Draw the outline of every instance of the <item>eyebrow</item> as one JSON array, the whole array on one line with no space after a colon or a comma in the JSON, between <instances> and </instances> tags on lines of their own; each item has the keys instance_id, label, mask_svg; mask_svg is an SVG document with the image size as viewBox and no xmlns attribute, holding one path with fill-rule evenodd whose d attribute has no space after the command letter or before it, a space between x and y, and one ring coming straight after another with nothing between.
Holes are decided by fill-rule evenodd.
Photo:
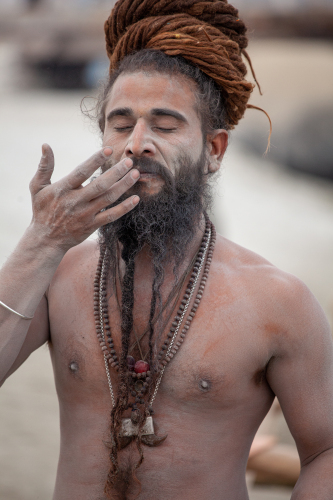
<instances>
[{"instance_id":1,"label":"eyebrow","mask_svg":"<svg viewBox=\"0 0 333 500\"><path fill-rule=\"evenodd\" d=\"M174 110L169 109L165 108L156 108L152 110L151 114L154 116L170 116L174 118L179 121L183 122L184 123L188 123L187 119L180 113Z\"/></svg>"},{"instance_id":2,"label":"eyebrow","mask_svg":"<svg viewBox=\"0 0 333 500\"><path fill-rule=\"evenodd\" d=\"M170 116L184 123L188 123L187 119L180 113L174 110L166 108L154 108L151 112L152 116ZM111 111L107 116L107 121L111 121L115 116L133 117L134 115L132 108L122 107L124 108L117 108Z\"/></svg>"},{"instance_id":3,"label":"eyebrow","mask_svg":"<svg viewBox=\"0 0 333 500\"><path fill-rule=\"evenodd\" d=\"M124 107L125 108L117 108L111 111L107 116L107 121L110 121L113 117L118 116L122 116L129 117L134 115L132 110L133 109Z\"/></svg>"}]
</instances>

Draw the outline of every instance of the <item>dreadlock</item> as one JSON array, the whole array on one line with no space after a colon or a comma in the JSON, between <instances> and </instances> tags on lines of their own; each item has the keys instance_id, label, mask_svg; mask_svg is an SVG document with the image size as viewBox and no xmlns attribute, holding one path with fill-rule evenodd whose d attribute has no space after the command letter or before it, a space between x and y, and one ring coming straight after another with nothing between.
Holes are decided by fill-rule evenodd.
<instances>
[{"instance_id":1,"label":"dreadlock","mask_svg":"<svg viewBox=\"0 0 333 500\"><path fill-rule=\"evenodd\" d=\"M128 407L129 391L129 386L127 374L127 358L129 350L130 337L133 327L134 287L135 258L140 249L138 243L131 233L124 233L119 235L119 240L122 244L123 248L121 256L125 263L126 267L122 285L121 332L121 343L122 347L121 352L119 372L119 383L116 403L111 413L111 448L110 457L112 465L108 475L108 479L105 489L106 494L110 496L112 487L113 487L120 493L123 489L127 490L130 486L130 470L127 471L127 480L124 482L124 470L119 468L118 461L118 450L120 447L119 436L123 414ZM138 449L140 454L140 464L143 459L143 455L139 441L137 440ZM113 272L115 272L115 265L114 256L111 255L109 260L113 261ZM126 498L124 490L124 495L120 498Z\"/></svg>"},{"instance_id":2,"label":"dreadlock","mask_svg":"<svg viewBox=\"0 0 333 500\"><path fill-rule=\"evenodd\" d=\"M119 383L116 403L111 413L111 451L110 455L111 463L111 468L109 472L106 488L106 493L110 494L112 489L122 482L118 479L122 476L123 471L119 468L118 457L118 450L122 448L119 438L122 418L124 413L128 408L129 393L130 389L128 378L128 372L127 357L129 353L130 339L133 327L134 287L135 258L141 249L143 245L135 239L130 231L124 231L119 233L119 240L123 247L121 256L125 263L125 272L122 283L121 328L121 343L122 347L120 360L119 373ZM148 361L152 372L154 373L153 341L154 335L154 319L158 300L161 301L160 288L163 282L164 275L163 264L166 257L165 251L161 251L157 246L152 248L153 258L154 279L152 285L152 295L148 326L149 326L149 342ZM145 401L143 411L136 410L137 422L141 427L144 423L153 389L153 379L148 387L147 401ZM141 464L143 460L143 453L140 438L136 438L136 443L140 458L135 467L136 470ZM110 266L109 271L115 273L115 262L113 256L109 256L109 260L114 264Z\"/></svg>"}]
</instances>

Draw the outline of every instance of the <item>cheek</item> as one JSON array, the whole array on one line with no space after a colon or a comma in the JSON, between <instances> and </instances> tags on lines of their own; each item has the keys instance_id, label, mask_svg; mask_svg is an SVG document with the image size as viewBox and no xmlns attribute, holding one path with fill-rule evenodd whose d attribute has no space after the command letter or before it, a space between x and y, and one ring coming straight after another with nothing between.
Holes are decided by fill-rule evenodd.
<instances>
[{"instance_id":1,"label":"cheek","mask_svg":"<svg viewBox=\"0 0 333 500\"><path fill-rule=\"evenodd\" d=\"M177 161L181 156L186 157L190 159L195 163L199 160L202 154L203 148L203 139L201 134L197 136L193 134L193 136L189 135L181 139L175 147L174 153L174 157L177 157ZM173 174L176 167L173 164L172 168Z\"/></svg>"},{"instance_id":2,"label":"cheek","mask_svg":"<svg viewBox=\"0 0 333 500\"><path fill-rule=\"evenodd\" d=\"M103 135L103 146L110 146L112 145L114 141L114 137L113 136L110 132L106 131L105 131Z\"/></svg>"},{"instance_id":3,"label":"cheek","mask_svg":"<svg viewBox=\"0 0 333 500\"><path fill-rule=\"evenodd\" d=\"M198 158L203 148L203 135L200 127L191 127L189 131L185 134L182 134L179 138L179 146L182 147L187 154Z\"/></svg>"},{"instance_id":4,"label":"cheek","mask_svg":"<svg viewBox=\"0 0 333 500\"><path fill-rule=\"evenodd\" d=\"M103 136L102 145L102 147L110 146L113 150L112 159L113 157L114 162L119 161L122 157L126 145L124 141L120 140L119 137L115 137L115 134L105 132Z\"/></svg>"}]
</instances>

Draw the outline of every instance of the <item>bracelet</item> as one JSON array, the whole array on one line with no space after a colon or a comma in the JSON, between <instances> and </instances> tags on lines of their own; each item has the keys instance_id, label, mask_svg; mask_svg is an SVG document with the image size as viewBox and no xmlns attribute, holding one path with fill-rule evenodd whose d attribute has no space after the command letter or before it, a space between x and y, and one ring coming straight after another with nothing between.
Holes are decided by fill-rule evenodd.
<instances>
[{"instance_id":1,"label":"bracelet","mask_svg":"<svg viewBox=\"0 0 333 500\"><path fill-rule=\"evenodd\" d=\"M1 301L0 300L0 305L1 305L6 309L15 314L21 318L27 320L32 320L34 316L32 317L28 317L19 313L8 306Z\"/></svg>"}]
</instances>

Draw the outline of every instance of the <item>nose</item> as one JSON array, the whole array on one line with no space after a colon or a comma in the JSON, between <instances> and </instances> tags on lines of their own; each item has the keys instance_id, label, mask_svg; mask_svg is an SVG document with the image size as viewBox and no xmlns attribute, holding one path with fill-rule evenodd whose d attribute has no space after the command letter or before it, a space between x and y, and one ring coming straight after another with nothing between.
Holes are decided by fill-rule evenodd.
<instances>
[{"instance_id":1,"label":"nose","mask_svg":"<svg viewBox=\"0 0 333 500\"><path fill-rule=\"evenodd\" d=\"M149 128L147 126L144 122L139 120L136 124L129 139L125 149L125 153L127 157L136 156L134 157L150 156L154 156L156 153L156 148L152 142L149 132Z\"/></svg>"}]
</instances>

